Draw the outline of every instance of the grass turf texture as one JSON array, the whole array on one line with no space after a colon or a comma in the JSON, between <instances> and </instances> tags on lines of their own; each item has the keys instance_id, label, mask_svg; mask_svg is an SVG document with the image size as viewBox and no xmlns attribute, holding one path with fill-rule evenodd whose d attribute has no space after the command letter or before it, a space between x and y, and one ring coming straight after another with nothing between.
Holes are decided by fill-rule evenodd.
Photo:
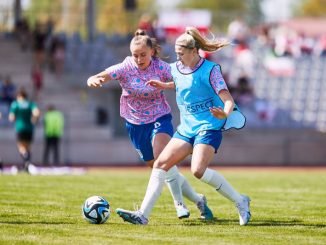
<instances>
[{"instance_id":1,"label":"grass turf texture","mask_svg":"<svg viewBox=\"0 0 326 245\"><path fill-rule=\"evenodd\" d=\"M210 206L217 219L211 222L204 222L199 219L199 212L193 203L186 201L191 213L190 219L178 220L173 206L171 197L166 186L152 213L149 226L138 226L124 223L113 210L118 207L129 209L133 209L135 204L140 204L144 195L150 173L149 169L143 170L131 169L106 169L98 171L91 171L83 176L30 176L26 174L20 174L16 176L0 176L0 244L152 244L310 244L326 244L326 194L325 189L326 183L325 170L304 171L279 171L268 169L255 170L251 169L238 170L228 169L220 170L224 175L239 191L250 195L251 199L252 220L248 226L240 227L238 223L238 216L234 205L208 186L195 179L186 168L181 170L197 191L206 195ZM105 224L95 225L87 223L81 216L81 206L87 197L99 194L109 201L112 209L111 216Z\"/></svg>"}]
</instances>

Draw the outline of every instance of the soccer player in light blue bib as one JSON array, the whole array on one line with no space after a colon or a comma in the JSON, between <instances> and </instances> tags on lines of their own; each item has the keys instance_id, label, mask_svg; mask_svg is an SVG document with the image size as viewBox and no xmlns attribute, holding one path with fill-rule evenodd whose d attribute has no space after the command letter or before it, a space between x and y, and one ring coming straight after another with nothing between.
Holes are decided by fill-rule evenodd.
<instances>
[{"instance_id":1,"label":"soccer player in light blue bib","mask_svg":"<svg viewBox=\"0 0 326 245\"><path fill-rule=\"evenodd\" d=\"M231 128L242 128L245 123L245 118L236 106L222 76L220 66L203 58L199 54L199 49L209 52L214 52L227 45L227 42L221 42L215 39L210 40L201 35L199 31L193 27L188 27L185 32L176 39L175 50L179 60L171 65L171 72L173 76L173 82L166 83L156 80L151 80L147 84L157 88L168 89L175 89L177 105L180 111L180 123L175 134L154 163L154 167L148 185L147 190L140 209L136 211L131 211L120 209L117 210L118 214L126 221L136 224L147 224L150 213L163 188L164 179L168 170L184 159L192 153L191 170L195 177L201 181L211 186L222 195L234 203L238 211L240 225L246 225L250 220L251 216L249 208L250 198L237 192L227 180L220 173L208 167L220 145L222 138L222 131Z\"/></svg>"}]
</instances>

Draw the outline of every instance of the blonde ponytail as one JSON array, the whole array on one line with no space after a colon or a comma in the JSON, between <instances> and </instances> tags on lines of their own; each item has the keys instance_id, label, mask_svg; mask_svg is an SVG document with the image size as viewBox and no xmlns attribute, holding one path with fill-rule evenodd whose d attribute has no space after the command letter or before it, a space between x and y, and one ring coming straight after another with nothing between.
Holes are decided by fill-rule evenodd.
<instances>
[{"instance_id":1,"label":"blonde ponytail","mask_svg":"<svg viewBox=\"0 0 326 245\"><path fill-rule=\"evenodd\" d=\"M224 41L218 40L214 37L211 39L209 39L202 35L199 31L199 30L194 27L186 27L185 33L178 37L176 41L176 45L182 46L182 47L190 49L194 48L201 49L204 51L210 52L214 52L219 50L224 47L229 45L230 44L228 41Z\"/></svg>"}]
</instances>

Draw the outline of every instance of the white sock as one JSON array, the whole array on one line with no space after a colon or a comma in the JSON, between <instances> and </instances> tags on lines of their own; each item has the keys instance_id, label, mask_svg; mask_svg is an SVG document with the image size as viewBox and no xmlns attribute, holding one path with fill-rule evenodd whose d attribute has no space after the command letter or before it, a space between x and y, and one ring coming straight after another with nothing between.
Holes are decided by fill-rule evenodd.
<instances>
[{"instance_id":1,"label":"white sock","mask_svg":"<svg viewBox=\"0 0 326 245\"><path fill-rule=\"evenodd\" d=\"M148 218L153 207L156 201L160 195L162 191L164 183L164 181L167 172L164 170L156 168L155 167L152 171L147 188L145 196L141 205L140 212L147 218Z\"/></svg>"},{"instance_id":2,"label":"white sock","mask_svg":"<svg viewBox=\"0 0 326 245\"><path fill-rule=\"evenodd\" d=\"M196 204L200 201L200 197L196 191L195 191L189 183L187 179L179 172L179 174L178 178L180 185L181 183L181 188L183 196L187 198L189 200Z\"/></svg>"},{"instance_id":3,"label":"white sock","mask_svg":"<svg viewBox=\"0 0 326 245\"><path fill-rule=\"evenodd\" d=\"M220 174L218 172L211 169L207 168L204 174L200 180L210 185L216 189L219 193L231 201L236 203L241 201L242 200L242 196L237 192L225 178Z\"/></svg>"},{"instance_id":4,"label":"white sock","mask_svg":"<svg viewBox=\"0 0 326 245\"><path fill-rule=\"evenodd\" d=\"M183 175L181 174L176 166L174 166L167 172L165 181L168 187L175 202L179 203L183 203L183 196L185 197L196 204L200 201L200 197L195 191Z\"/></svg>"},{"instance_id":5,"label":"white sock","mask_svg":"<svg viewBox=\"0 0 326 245\"><path fill-rule=\"evenodd\" d=\"M181 185L179 177L179 172L176 166L173 166L167 171L165 179L165 182L169 189L172 196L174 200L174 203L183 203L182 191L181 190Z\"/></svg>"}]
</instances>

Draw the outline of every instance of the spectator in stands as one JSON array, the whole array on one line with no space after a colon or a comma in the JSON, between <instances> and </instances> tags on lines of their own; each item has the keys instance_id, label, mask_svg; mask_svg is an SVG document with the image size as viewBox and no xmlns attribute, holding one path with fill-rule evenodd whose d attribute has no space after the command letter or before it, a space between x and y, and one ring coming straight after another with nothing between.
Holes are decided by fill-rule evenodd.
<instances>
[{"instance_id":1,"label":"spectator in stands","mask_svg":"<svg viewBox=\"0 0 326 245\"><path fill-rule=\"evenodd\" d=\"M241 18L237 18L230 22L230 23L228 27L228 37L231 39L232 43L237 44L241 42L247 41L249 34L249 29L246 23Z\"/></svg>"},{"instance_id":2,"label":"spectator in stands","mask_svg":"<svg viewBox=\"0 0 326 245\"><path fill-rule=\"evenodd\" d=\"M275 106L269 101L265 99L260 99L256 100L254 105L258 116L258 119L263 122L272 122L275 117L277 112Z\"/></svg>"},{"instance_id":3,"label":"spectator in stands","mask_svg":"<svg viewBox=\"0 0 326 245\"><path fill-rule=\"evenodd\" d=\"M50 43L49 50L49 58L50 64L49 62L50 71L55 72L56 76L59 81L63 72L65 59L66 53L66 49L65 40L63 36L61 35L53 35L53 36Z\"/></svg>"},{"instance_id":4,"label":"spectator in stands","mask_svg":"<svg viewBox=\"0 0 326 245\"><path fill-rule=\"evenodd\" d=\"M48 37L52 36L55 25L55 23L52 17L49 17L46 22L45 25L45 32Z\"/></svg>"},{"instance_id":5,"label":"spectator in stands","mask_svg":"<svg viewBox=\"0 0 326 245\"><path fill-rule=\"evenodd\" d=\"M30 39L30 28L27 19L24 17L17 21L15 29L16 34L21 46L22 51L26 51L29 47Z\"/></svg>"},{"instance_id":6,"label":"spectator in stands","mask_svg":"<svg viewBox=\"0 0 326 245\"><path fill-rule=\"evenodd\" d=\"M62 73L63 73L65 57L65 45L63 41L59 39L57 39L57 41L53 51L53 57L54 69L56 76L58 80L61 80Z\"/></svg>"},{"instance_id":7,"label":"spectator in stands","mask_svg":"<svg viewBox=\"0 0 326 245\"><path fill-rule=\"evenodd\" d=\"M47 33L44 25L38 21L37 21L35 25L35 28L32 34L33 47L34 57L34 62L38 64L42 67L43 67L45 59L45 46L47 37Z\"/></svg>"},{"instance_id":8,"label":"spectator in stands","mask_svg":"<svg viewBox=\"0 0 326 245\"><path fill-rule=\"evenodd\" d=\"M238 79L237 86L235 89L233 96L236 103L240 106L245 106L251 104L251 102L253 102L255 95L254 97L254 93L253 89L250 84L249 79L247 76L242 76Z\"/></svg>"},{"instance_id":9,"label":"spectator in stands","mask_svg":"<svg viewBox=\"0 0 326 245\"><path fill-rule=\"evenodd\" d=\"M2 85L1 92L2 102L7 106L8 110L11 104L15 99L16 90L16 86L13 84L10 76L6 76Z\"/></svg>"},{"instance_id":10,"label":"spectator in stands","mask_svg":"<svg viewBox=\"0 0 326 245\"><path fill-rule=\"evenodd\" d=\"M32 67L31 74L31 78L33 86L33 98L36 102L39 98L39 96L41 89L42 91L43 83L43 72L40 65L41 64L35 63L34 64Z\"/></svg>"},{"instance_id":11,"label":"spectator in stands","mask_svg":"<svg viewBox=\"0 0 326 245\"><path fill-rule=\"evenodd\" d=\"M140 210L132 211L117 209L117 213L126 221L131 223L145 225L147 224L149 215L156 201L162 192L164 179L169 170L192 153L191 170L196 178L211 186L222 195L234 203L238 210L240 225L245 225L250 221L249 197L242 195L236 191L228 181L218 172L208 167L219 147L222 139L222 129L228 129L224 126L233 127L244 127L244 118L238 110L234 111L235 105L232 97L229 92L222 76L220 66L201 57L198 52L199 48L210 52L216 51L229 44L215 39L211 40L206 38L200 34L199 30L193 27L187 27L185 32L178 37L175 43L175 49L178 59L176 63L171 64L171 68L173 77L173 81L167 83L156 80L152 80L147 83L154 87L162 89L176 89L177 102L180 112L181 123L178 127L177 131L154 163L154 165L145 196L141 205Z\"/></svg>"},{"instance_id":12,"label":"spectator in stands","mask_svg":"<svg viewBox=\"0 0 326 245\"><path fill-rule=\"evenodd\" d=\"M300 41L300 51L302 55L311 55L313 52L315 45L316 47L316 42L314 38L305 34L306 33L300 33L299 37Z\"/></svg>"},{"instance_id":13,"label":"spectator in stands","mask_svg":"<svg viewBox=\"0 0 326 245\"><path fill-rule=\"evenodd\" d=\"M148 35L154 38L156 38L156 34L155 29L153 23L152 17L148 14L146 13L141 16L138 24L138 28L145 31Z\"/></svg>"},{"instance_id":14,"label":"spectator in stands","mask_svg":"<svg viewBox=\"0 0 326 245\"><path fill-rule=\"evenodd\" d=\"M238 86L237 83L240 78L245 76L246 77L250 80L254 78L255 67L256 63L256 59L247 42L243 41L242 41L235 47L234 52L234 66L232 69L230 80L230 84L233 86Z\"/></svg>"},{"instance_id":15,"label":"spectator in stands","mask_svg":"<svg viewBox=\"0 0 326 245\"><path fill-rule=\"evenodd\" d=\"M131 142L141 158L148 166L152 167L154 162L173 135L173 130L171 110L167 102L163 91L154 87L146 86L146 82L151 79L159 79L166 82L173 80L169 64L163 61L158 57L160 49L155 39L150 37L143 30L138 30L130 43L131 56L126 57L123 62L108 68L104 71L88 78L87 83L88 87L100 87L105 83L114 80L118 80L122 89L122 93L120 101L120 114L126 121L126 126ZM212 219L213 216L206 203L206 198L202 195L195 192L183 175L180 174L177 167L172 167L167 173L165 180L173 196L178 218L188 218L190 213L181 200L183 195L196 204L200 211L202 219Z\"/></svg>"},{"instance_id":16,"label":"spectator in stands","mask_svg":"<svg viewBox=\"0 0 326 245\"><path fill-rule=\"evenodd\" d=\"M28 100L28 96L26 90L22 87L17 93L16 99L11 105L9 119L11 122L15 122L15 128L17 135L17 145L19 153L23 160L24 171L28 171L30 166L32 166L31 161L31 144L33 140L34 130L35 125L40 115L40 111L35 103Z\"/></svg>"},{"instance_id":17,"label":"spectator in stands","mask_svg":"<svg viewBox=\"0 0 326 245\"><path fill-rule=\"evenodd\" d=\"M326 34L322 34L318 39L317 44L315 50L315 54L319 55L320 56L326 56Z\"/></svg>"},{"instance_id":18,"label":"spectator in stands","mask_svg":"<svg viewBox=\"0 0 326 245\"><path fill-rule=\"evenodd\" d=\"M64 119L63 115L60 111L56 109L54 105L49 105L47 111L44 116L44 128L45 144L43 158L43 163L47 165L49 164L49 155L51 151L53 154L53 161L52 163L57 166L60 162L60 142L63 134L64 128Z\"/></svg>"}]
</instances>

